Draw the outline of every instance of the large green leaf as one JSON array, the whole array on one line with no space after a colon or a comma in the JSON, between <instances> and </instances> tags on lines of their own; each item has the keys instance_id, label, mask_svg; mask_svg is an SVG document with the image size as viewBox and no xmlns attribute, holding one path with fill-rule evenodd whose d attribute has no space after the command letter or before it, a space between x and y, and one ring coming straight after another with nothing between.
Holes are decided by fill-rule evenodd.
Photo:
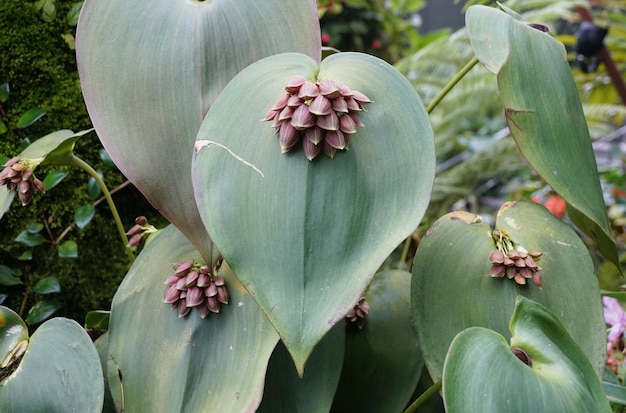
<instances>
[{"instance_id":1,"label":"large green leaf","mask_svg":"<svg viewBox=\"0 0 626 413\"><path fill-rule=\"evenodd\" d=\"M177 311L171 311L169 305L163 303L163 283L173 271L170 263L190 260L201 261L200 255L174 226L169 226L154 237L137 258L113 299L110 323L108 356L106 361L109 386L113 397L118 403L123 399L125 410L131 412L249 412L254 411L261 399L265 372L269 358L278 340L278 336L257 306L224 264L219 274L225 278L230 294L230 304L223 307L219 314L211 314L203 320L193 310L186 318L179 318ZM123 389L123 398L119 394L119 388ZM121 388L117 383L121 377Z\"/></svg>"},{"instance_id":2,"label":"large green leaf","mask_svg":"<svg viewBox=\"0 0 626 413\"><path fill-rule=\"evenodd\" d=\"M369 309L364 328L360 330L353 329L347 333L344 365L333 411L340 412L358 411L363 413L400 412L408 403L421 375L423 361L410 309L410 294L411 274L404 271L390 270L376 274L369 286L365 296Z\"/></svg>"},{"instance_id":3,"label":"large green leaf","mask_svg":"<svg viewBox=\"0 0 626 413\"><path fill-rule=\"evenodd\" d=\"M76 44L77 59L83 92L92 121L104 146L122 172L142 191L158 210L180 229L201 252L207 261L213 260L216 253L199 217L190 180L190 172L193 143L205 113L229 80L244 67L264 57L281 52L299 51L319 60L321 52L320 37L315 1L253 0L172 1L168 0L131 1L127 0L85 1L77 29Z\"/></svg>"},{"instance_id":4,"label":"large green leaf","mask_svg":"<svg viewBox=\"0 0 626 413\"><path fill-rule=\"evenodd\" d=\"M499 91L510 131L524 157L555 191L559 193L578 213L570 214L575 223L587 234L598 241L600 251L619 268L619 261L605 207L593 150L577 88L571 73L563 44L543 32L496 9L483 6L472 6L467 11L466 20L471 42L477 56L486 68L497 75Z\"/></svg>"},{"instance_id":5,"label":"large green leaf","mask_svg":"<svg viewBox=\"0 0 626 413\"><path fill-rule=\"evenodd\" d=\"M56 318L46 322L35 331L21 360L17 369L0 383L0 411L8 413L39 412L53 413L82 412L101 413L104 396L103 376L97 352L88 335L75 321L61 318ZM21 330L24 323L16 323Z\"/></svg>"},{"instance_id":6,"label":"large green leaf","mask_svg":"<svg viewBox=\"0 0 626 413\"><path fill-rule=\"evenodd\" d=\"M447 413L476 413L493 412L522 413L530 412L607 413L611 410L596 373L580 348L557 318L545 307L523 297L519 297L510 325L511 335L510 345L503 336L491 330L479 327L470 328L460 333L453 341L444 366L443 377L443 392Z\"/></svg>"},{"instance_id":7,"label":"large green leaf","mask_svg":"<svg viewBox=\"0 0 626 413\"><path fill-rule=\"evenodd\" d=\"M289 353L282 342L278 343L273 353L268 366L262 403L256 413L275 413L282 412L305 413L328 413L330 409L337 387L341 373L341 368L344 355L344 350L345 333L344 326L340 324L335 326L322 340L314 350L307 365L307 371L303 378L299 377Z\"/></svg>"},{"instance_id":8,"label":"large green leaf","mask_svg":"<svg viewBox=\"0 0 626 413\"><path fill-rule=\"evenodd\" d=\"M426 208L434 177L434 147L432 129L421 101L406 79L384 61L364 54L342 53L330 56L319 67L315 61L301 54L288 53L261 60L240 73L225 89L207 115L198 136L198 153L193 164L193 178L196 198L207 229L241 281L250 292L272 323L290 352L300 373L308 356L321 337L348 312L357 301L379 266L395 247L416 228ZM295 74L310 79L334 79L365 94L374 101L361 116L364 127L359 128L350 142L350 150L337 153L333 160L322 155L310 163L299 148L288 155L281 153L279 140L270 124L260 121L284 91L286 84Z\"/></svg>"},{"instance_id":9,"label":"large green leaf","mask_svg":"<svg viewBox=\"0 0 626 413\"><path fill-rule=\"evenodd\" d=\"M526 285L519 285L509 278L494 278L490 276L490 255L496 248L489 226L479 216L465 212L450 213L439 219L420 243L414 262L412 286L412 307L427 367L434 380L440 379L446 352L453 338L463 329L474 326L483 326L510 338L508 324L518 295L523 295L546 306L558 317L589 359L600 376L604 364L606 335L598 284L595 276L593 263L585 246L573 229L550 214L543 206L525 201L505 204L498 213L495 228L508 233L512 241L530 251L534 250L544 252L538 264L542 266L542 287L538 288L531 281Z\"/></svg>"}]
</instances>

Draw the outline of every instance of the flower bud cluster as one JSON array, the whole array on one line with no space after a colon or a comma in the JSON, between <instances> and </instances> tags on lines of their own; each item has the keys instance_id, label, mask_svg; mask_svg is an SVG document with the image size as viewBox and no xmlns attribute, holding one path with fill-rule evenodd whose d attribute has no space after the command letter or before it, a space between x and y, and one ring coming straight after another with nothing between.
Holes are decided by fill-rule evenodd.
<instances>
[{"instance_id":1,"label":"flower bud cluster","mask_svg":"<svg viewBox=\"0 0 626 413\"><path fill-rule=\"evenodd\" d=\"M301 140L305 156L311 161L323 151L327 156L333 158L337 150L347 149L351 137L356 131L356 126L363 126L358 113L364 111L363 105L371 103L370 99L362 93L350 90L347 86L340 82L330 79L326 79L316 82L308 81L304 77L296 75L289 80L285 88L286 92L267 113L263 121L272 121L272 125L279 137L280 146L283 153L289 152Z\"/></svg>"},{"instance_id":2,"label":"flower bud cluster","mask_svg":"<svg viewBox=\"0 0 626 413\"><path fill-rule=\"evenodd\" d=\"M525 285L527 279L532 279L533 283L538 287L542 287L542 277L540 271L543 268L536 263L541 257L543 253L536 251L526 251L522 248L510 249L506 253L500 250L492 252L489 259L492 265L490 272L491 276L501 278L506 277L513 280L518 284Z\"/></svg>"},{"instance_id":3,"label":"flower bud cluster","mask_svg":"<svg viewBox=\"0 0 626 413\"><path fill-rule=\"evenodd\" d=\"M196 264L191 261L173 263L174 272L165 282L166 286L164 292L164 302L171 305L172 309L177 309L180 317L185 317L194 307L201 318L205 318L210 312L219 313L222 304L228 304L229 300L229 294L223 278L213 275L208 266Z\"/></svg>"},{"instance_id":4,"label":"flower bud cluster","mask_svg":"<svg viewBox=\"0 0 626 413\"><path fill-rule=\"evenodd\" d=\"M365 317L369 312L369 304L365 301L365 297L361 297L357 303L346 315L344 319L346 326L356 325L358 329L362 329L365 324Z\"/></svg>"},{"instance_id":5,"label":"flower bud cluster","mask_svg":"<svg viewBox=\"0 0 626 413\"><path fill-rule=\"evenodd\" d=\"M14 157L5 164L4 169L0 173L0 185L6 185L9 190L16 190L19 198L23 205L30 203L36 191L45 192L44 184L34 176L34 167L37 165L33 165L27 160L22 160L18 157Z\"/></svg>"},{"instance_id":6,"label":"flower bud cluster","mask_svg":"<svg viewBox=\"0 0 626 413\"><path fill-rule=\"evenodd\" d=\"M127 245L130 248L134 247L141 248L145 245L146 240L150 234L156 233L158 230L153 226L149 224L147 218L144 216L140 216L135 219L135 225L125 234L131 237Z\"/></svg>"}]
</instances>

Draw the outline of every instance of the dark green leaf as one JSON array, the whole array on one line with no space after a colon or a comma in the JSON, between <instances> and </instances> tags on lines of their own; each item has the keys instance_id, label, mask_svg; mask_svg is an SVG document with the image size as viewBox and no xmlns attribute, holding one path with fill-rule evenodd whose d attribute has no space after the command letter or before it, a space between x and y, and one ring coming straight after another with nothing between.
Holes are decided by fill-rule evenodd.
<instances>
[{"instance_id":1,"label":"dark green leaf","mask_svg":"<svg viewBox=\"0 0 626 413\"><path fill-rule=\"evenodd\" d=\"M57 278L52 276L51 276L40 279L33 287L33 290L35 293L42 294L58 293L62 290L59 282Z\"/></svg>"},{"instance_id":2,"label":"dark green leaf","mask_svg":"<svg viewBox=\"0 0 626 413\"><path fill-rule=\"evenodd\" d=\"M61 302L57 299L46 299L41 301L36 302L33 306L29 311L25 320L27 324L31 325L31 326L42 322L49 318L61 307Z\"/></svg>"},{"instance_id":3,"label":"dark green leaf","mask_svg":"<svg viewBox=\"0 0 626 413\"><path fill-rule=\"evenodd\" d=\"M112 169L117 169L117 167L105 149L101 149L99 152L100 158L106 166L107 166Z\"/></svg>"},{"instance_id":4,"label":"dark green leaf","mask_svg":"<svg viewBox=\"0 0 626 413\"><path fill-rule=\"evenodd\" d=\"M23 261L28 261L32 260L32 251L30 250L26 250L18 257L17 258L18 260Z\"/></svg>"},{"instance_id":5,"label":"dark green leaf","mask_svg":"<svg viewBox=\"0 0 626 413\"><path fill-rule=\"evenodd\" d=\"M8 130L8 128L4 121L1 118L0 121L0 135L6 133Z\"/></svg>"},{"instance_id":6,"label":"dark green leaf","mask_svg":"<svg viewBox=\"0 0 626 413\"><path fill-rule=\"evenodd\" d=\"M58 185L67 175L67 173L65 172L59 171L57 170L53 170L47 174L43 181L46 191L47 191Z\"/></svg>"},{"instance_id":7,"label":"dark green leaf","mask_svg":"<svg viewBox=\"0 0 626 413\"><path fill-rule=\"evenodd\" d=\"M102 190L100 186L98 184L95 178L91 177L90 176L88 183L88 188L87 188L90 199L95 200L102 194ZM101 171L97 172L101 179L105 180Z\"/></svg>"},{"instance_id":8,"label":"dark green leaf","mask_svg":"<svg viewBox=\"0 0 626 413\"><path fill-rule=\"evenodd\" d=\"M4 84L0 84L0 102L4 103L8 100L10 92L10 90L9 83L2 83Z\"/></svg>"},{"instance_id":9,"label":"dark green leaf","mask_svg":"<svg viewBox=\"0 0 626 413\"><path fill-rule=\"evenodd\" d=\"M0 293L0 304L2 304L6 299L7 297L8 299L8 294Z\"/></svg>"},{"instance_id":10,"label":"dark green leaf","mask_svg":"<svg viewBox=\"0 0 626 413\"><path fill-rule=\"evenodd\" d=\"M19 277L20 272L19 271L0 264L0 285L7 286L13 286L18 285L22 283Z\"/></svg>"},{"instance_id":11,"label":"dark green leaf","mask_svg":"<svg viewBox=\"0 0 626 413\"><path fill-rule=\"evenodd\" d=\"M85 328L88 329L103 330L107 330L109 327L110 311L95 310L87 313L85 320Z\"/></svg>"},{"instance_id":12,"label":"dark green leaf","mask_svg":"<svg viewBox=\"0 0 626 413\"><path fill-rule=\"evenodd\" d=\"M28 232L32 234L36 234L40 232L44 229L44 225L41 223L32 223L28 225L27 230Z\"/></svg>"},{"instance_id":13,"label":"dark green leaf","mask_svg":"<svg viewBox=\"0 0 626 413\"><path fill-rule=\"evenodd\" d=\"M27 230L20 233L15 239L15 241L20 243L29 247L34 247L42 244L47 242L46 238L41 235L42 234L37 233L33 233Z\"/></svg>"},{"instance_id":14,"label":"dark green leaf","mask_svg":"<svg viewBox=\"0 0 626 413\"><path fill-rule=\"evenodd\" d=\"M24 113L18 120L17 125L18 128L25 128L31 125L37 121L46 114L42 109L38 108L31 108Z\"/></svg>"},{"instance_id":15,"label":"dark green leaf","mask_svg":"<svg viewBox=\"0 0 626 413\"><path fill-rule=\"evenodd\" d=\"M601 253L619 268L619 260L601 189L596 162L577 87L574 81L563 44L547 34L492 7L471 6L466 13L467 27L475 53L488 70L496 74L501 99L510 131L520 151L542 178L573 207L569 215L573 222L589 236L598 241L598 246Z\"/></svg>"},{"instance_id":16,"label":"dark green leaf","mask_svg":"<svg viewBox=\"0 0 626 413\"><path fill-rule=\"evenodd\" d=\"M91 204L87 204L78 208L75 212L74 216L74 220L77 226L81 229L85 228L93 218L95 214L95 207Z\"/></svg>"},{"instance_id":17,"label":"dark green leaf","mask_svg":"<svg viewBox=\"0 0 626 413\"><path fill-rule=\"evenodd\" d=\"M58 250L58 256L64 258L78 258L78 248L76 242L72 240L68 240L59 245Z\"/></svg>"}]
</instances>

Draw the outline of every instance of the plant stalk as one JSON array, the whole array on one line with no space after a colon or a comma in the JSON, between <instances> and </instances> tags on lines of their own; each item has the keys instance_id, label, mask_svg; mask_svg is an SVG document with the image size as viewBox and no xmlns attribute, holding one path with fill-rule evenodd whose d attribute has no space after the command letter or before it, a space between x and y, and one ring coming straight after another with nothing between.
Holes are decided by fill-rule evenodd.
<instances>
[{"instance_id":1,"label":"plant stalk","mask_svg":"<svg viewBox=\"0 0 626 413\"><path fill-rule=\"evenodd\" d=\"M128 239L119 215L110 193L106 185L95 170L86 162L74 155L71 158L71 164L82 169L95 179L96 183L99 185L108 204L116 224L120 237L123 241L126 252L131 264L133 263L135 258L133 253L128 244Z\"/></svg>"},{"instance_id":2,"label":"plant stalk","mask_svg":"<svg viewBox=\"0 0 626 413\"><path fill-rule=\"evenodd\" d=\"M415 413L420 406L433 395L439 391L442 387L442 380L440 379L429 388L412 403L403 413Z\"/></svg>"},{"instance_id":3,"label":"plant stalk","mask_svg":"<svg viewBox=\"0 0 626 413\"><path fill-rule=\"evenodd\" d=\"M475 56L453 77L450 81L427 106L426 110L430 114L432 111L457 83L476 65L479 61L477 57Z\"/></svg>"}]
</instances>

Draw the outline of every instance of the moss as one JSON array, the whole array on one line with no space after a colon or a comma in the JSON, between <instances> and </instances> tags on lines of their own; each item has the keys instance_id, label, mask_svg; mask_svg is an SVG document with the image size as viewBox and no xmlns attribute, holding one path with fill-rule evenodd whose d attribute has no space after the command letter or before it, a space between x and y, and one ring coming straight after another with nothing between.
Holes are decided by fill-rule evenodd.
<instances>
[{"instance_id":1,"label":"moss","mask_svg":"<svg viewBox=\"0 0 626 413\"><path fill-rule=\"evenodd\" d=\"M0 50L0 83L8 82L10 87L9 100L1 105L9 122L9 132L0 136L0 153L10 157L16 154L23 139L33 140L59 129L85 130L91 127L81 92L74 53L61 36L75 30L65 22L65 16L75 1L56 0L57 18L51 22L45 22L31 4L20 0L2 0L0 5ZM76 259L63 259L58 257L55 249L48 244L33 248L33 260L25 263L15 260L15 254L27 249L13 240L29 223L47 221L53 237L57 238L72 224L74 212L78 207L91 202L86 190L89 177L82 171L70 167L61 169L69 173L62 183L42 196L38 195L28 207L22 208L17 201L0 222L0 264L24 270L31 284L46 276L55 276L60 280L62 291L59 296L64 308L58 313L82 321L87 310L108 308L112 297L128 266L126 255L106 202L99 205L94 219L83 231L73 226L62 240L76 240L80 256ZM146 215L152 221L160 219L158 215L133 187L128 187L114 196L126 228L130 227L136 215ZM116 171L106 167L100 159L99 152L102 148L94 133L80 139L74 152L97 169L102 169L110 189L123 182L125 178ZM48 113L39 121L26 129L17 129L16 124L21 114L31 107L39 107ZM23 296L23 288L0 288L0 293L10 293L10 298L4 303L18 310ZM37 168L36 175L42 179L49 169ZM35 297L31 296L26 307L33 305Z\"/></svg>"}]
</instances>

